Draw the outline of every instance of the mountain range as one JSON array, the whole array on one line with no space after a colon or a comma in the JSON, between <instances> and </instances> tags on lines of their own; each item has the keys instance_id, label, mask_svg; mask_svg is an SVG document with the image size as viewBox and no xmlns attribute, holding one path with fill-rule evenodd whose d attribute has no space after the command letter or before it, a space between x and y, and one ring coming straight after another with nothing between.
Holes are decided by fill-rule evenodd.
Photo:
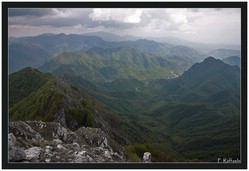
<instances>
[{"instance_id":1,"label":"mountain range","mask_svg":"<svg viewBox=\"0 0 249 171\"><path fill-rule=\"evenodd\" d=\"M212 51L218 49L229 49L240 50L240 45L224 44L215 44L194 42L190 41L178 37L168 36L164 36L166 37L159 36L161 37L147 37L147 39L156 41L157 42L161 42L175 45L186 46L192 48L193 48L199 51L206 52ZM112 42L127 41L132 41L140 39L144 39L144 37L137 37L130 35L126 35L122 36L107 32L88 32L90 33L86 33L83 35L97 36L102 38L103 40Z\"/></svg>"},{"instance_id":2,"label":"mountain range","mask_svg":"<svg viewBox=\"0 0 249 171\"><path fill-rule=\"evenodd\" d=\"M125 146L127 161L141 161L143 152L149 149L154 157L153 161L188 161L217 162L217 158L224 156L230 156L234 158L240 158L240 67L240 56L232 57L231 53L236 52L227 49L220 51L227 55L216 57L209 57L202 53L186 46L163 43L145 39L133 40L122 40L118 42L108 42L97 36L87 35L44 34L36 37L10 38L10 65L9 86L9 116L11 121L28 120L41 120L45 122L56 122L73 131L85 127L99 128L120 144ZM19 70L18 69L28 66L30 67Z\"/></svg>"},{"instance_id":3,"label":"mountain range","mask_svg":"<svg viewBox=\"0 0 249 171\"><path fill-rule=\"evenodd\" d=\"M100 33L96 36L91 34L83 35L69 34L71 35L61 34L52 34L47 33L32 37L23 37L15 38L13 37L9 38L9 60L11 64L9 67L9 71L12 72L19 70L25 67L40 67L53 58L59 55L64 52L73 52L77 51L82 52L97 48L106 49L112 49L126 47L134 48L150 55L162 58L166 60L170 60L174 59L176 63L183 61L188 62L188 65L183 64L182 66L184 71L189 68L193 63L202 61L207 55L212 55L213 53L216 58L216 54L223 53L222 57L227 57L236 55L241 52L239 50L223 49L219 50L218 49L219 53L215 51L207 52L202 51L197 49L193 46L189 47L188 44L180 45L182 44L177 44L163 43L152 40L139 38L131 40L121 40L116 42L108 41L102 39L101 35L105 35Z\"/></svg>"}]
</instances>

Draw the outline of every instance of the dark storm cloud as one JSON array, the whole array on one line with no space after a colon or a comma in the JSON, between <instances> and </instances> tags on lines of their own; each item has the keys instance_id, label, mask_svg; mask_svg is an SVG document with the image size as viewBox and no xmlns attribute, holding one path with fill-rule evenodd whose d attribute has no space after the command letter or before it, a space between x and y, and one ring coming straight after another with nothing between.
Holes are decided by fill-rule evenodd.
<instances>
[{"instance_id":1,"label":"dark storm cloud","mask_svg":"<svg viewBox=\"0 0 249 171\"><path fill-rule=\"evenodd\" d=\"M10 9L9 10L9 15L10 17L17 16L42 16L53 15L54 13L55 12L51 9L26 9L12 8Z\"/></svg>"},{"instance_id":2,"label":"dark storm cloud","mask_svg":"<svg viewBox=\"0 0 249 171\"><path fill-rule=\"evenodd\" d=\"M79 10L75 12L67 9L11 9L9 12L9 23L10 25L41 26L61 27L68 26L73 26L81 24L82 25L90 25L91 27L91 24L89 24L91 21L88 16L90 12L90 9L85 9ZM92 24L92 26L94 26L98 24L96 24Z\"/></svg>"}]
</instances>

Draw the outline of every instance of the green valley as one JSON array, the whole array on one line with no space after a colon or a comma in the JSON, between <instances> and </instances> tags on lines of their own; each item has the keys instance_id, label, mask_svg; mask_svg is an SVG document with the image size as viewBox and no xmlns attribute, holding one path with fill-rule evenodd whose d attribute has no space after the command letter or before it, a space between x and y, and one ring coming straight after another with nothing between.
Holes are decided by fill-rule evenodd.
<instances>
[{"instance_id":1,"label":"green valley","mask_svg":"<svg viewBox=\"0 0 249 171\"><path fill-rule=\"evenodd\" d=\"M236 158L240 158L240 126L241 84L239 58L232 57L222 60L206 56L188 47L157 42L150 40L142 39L131 41L107 42L96 36L44 34L36 37L28 37L11 40L11 45L27 43L32 44L32 47L46 49L46 58L37 65L25 64L38 69L28 67L9 74L9 121L30 120L40 120L45 122L52 121L57 122L68 129L75 131L81 127L88 127L99 128L107 133L120 144L124 145L128 162L141 162L143 152L151 151L153 162L217 162L217 158L222 156ZM239 51L222 50L222 56ZM13 72L26 65L19 65L13 64ZM20 56L24 57L26 52L21 50ZM34 51L33 59L39 58Z\"/></svg>"}]
</instances>

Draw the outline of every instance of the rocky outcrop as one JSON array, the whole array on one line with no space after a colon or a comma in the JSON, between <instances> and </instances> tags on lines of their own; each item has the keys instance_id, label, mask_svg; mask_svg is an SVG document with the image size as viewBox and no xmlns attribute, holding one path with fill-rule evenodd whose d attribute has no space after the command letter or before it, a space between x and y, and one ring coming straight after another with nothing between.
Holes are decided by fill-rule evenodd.
<instances>
[{"instance_id":1,"label":"rocky outcrop","mask_svg":"<svg viewBox=\"0 0 249 171\"><path fill-rule=\"evenodd\" d=\"M25 150L26 156L26 160L30 162L39 162L40 156L42 152L43 154L44 149L40 147L32 147L30 148Z\"/></svg>"},{"instance_id":2,"label":"rocky outcrop","mask_svg":"<svg viewBox=\"0 0 249 171\"><path fill-rule=\"evenodd\" d=\"M43 139L39 133L38 133L30 127L31 126L24 122L10 122L9 125L9 132L11 132L16 136L21 137L26 140L29 141L27 140L39 141L43 141ZM41 124L40 122L41 126L43 126L42 122ZM37 126L40 127L40 125Z\"/></svg>"},{"instance_id":3,"label":"rocky outcrop","mask_svg":"<svg viewBox=\"0 0 249 171\"><path fill-rule=\"evenodd\" d=\"M72 163L93 162L125 162L124 152L124 148L118 144L115 140L111 139L108 135L99 128L87 128L83 127L73 132L65 128L58 123L52 122L30 121L19 121L15 122L10 122L9 127L9 162L32 162L37 163L42 162L46 163L55 162L68 162Z\"/></svg>"},{"instance_id":4,"label":"rocky outcrop","mask_svg":"<svg viewBox=\"0 0 249 171\"><path fill-rule=\"evenodd\" d=\"M143 162L151 162L151 153L149 152L145 152L143 156Z\"/></svg>"},{"instance_id":5,"label":"rocky outcrop","mask_svg":"<svg viewBox=\"0 0 249 171\"><path fill-rule=\"evenodd\" d=\"M8 144L9 155L8 157L10 162L17 162L22 161L26 159L26 154L23 149L22 149L17 146L16 145L16 138L11 132L8 136L8 140L9 144L8 142L9 146Z\"/></svg>"}]
</instances>

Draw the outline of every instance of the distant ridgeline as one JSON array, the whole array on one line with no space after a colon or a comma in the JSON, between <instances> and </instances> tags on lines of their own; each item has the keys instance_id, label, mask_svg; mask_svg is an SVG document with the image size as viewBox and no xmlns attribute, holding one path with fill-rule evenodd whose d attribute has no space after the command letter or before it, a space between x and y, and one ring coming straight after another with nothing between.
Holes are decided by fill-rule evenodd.
<instances>
[{"instance_id":1,"label":"distant ridgeline","mask_svg":"<svg viewBox=\"0 0 249 171\"><path fill-rule=\"evenodd\" d=\"M151 162L184 162L188 161L215 162L221 157L240 158L240 57L237 50L222 49L215 51L210 51L215 57L210 57L186 46L174 45L143 39L130 41L108 42L96 36L55 34L45 34L34 37L11 38L9 48L9 67L10 71L9 80L9 115L10 121L32 121L55 122L72 131L76 131L88 127L99 129L117 144L124 146L125 154L121 161L142 162L144 152L151 152Z\"/></svg>"}]
</instances>

